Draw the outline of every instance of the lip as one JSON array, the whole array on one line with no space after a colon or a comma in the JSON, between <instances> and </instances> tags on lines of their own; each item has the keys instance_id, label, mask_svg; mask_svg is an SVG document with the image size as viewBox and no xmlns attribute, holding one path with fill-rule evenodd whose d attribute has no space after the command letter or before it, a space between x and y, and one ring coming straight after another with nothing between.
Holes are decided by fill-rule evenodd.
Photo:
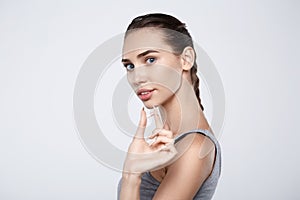
<instances>
[{"instance_id":1,"label":"lip","mask_svg":"<svg viewBox=\"0 0 300 200\"><path fill-rule=\"evenodd\" d=\"M154 89L149 89L141 88L143 89L139 89L137 92L138 97L143 101L146 101L150 99L153 93Z\"/></svg>"}]
</instances>

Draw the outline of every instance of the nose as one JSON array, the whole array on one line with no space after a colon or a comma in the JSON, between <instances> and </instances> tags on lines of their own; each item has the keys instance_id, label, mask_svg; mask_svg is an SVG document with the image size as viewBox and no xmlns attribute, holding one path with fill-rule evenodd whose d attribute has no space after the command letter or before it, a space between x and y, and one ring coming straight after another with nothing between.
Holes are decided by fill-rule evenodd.
<instances>
[{"instance_id":1,"label":"nose","mask_svg":"<svg viewBox=\"0 0 300 200\"><path fill-rule=\"evenodd\" d=\"M141 66L140 67L136 67L133 71L127 74L127 77L129 82L132 86L137 87L142 84L146 83L148 81L147 77L147 73L145 67Z\"/></svg>"}]
</instances>

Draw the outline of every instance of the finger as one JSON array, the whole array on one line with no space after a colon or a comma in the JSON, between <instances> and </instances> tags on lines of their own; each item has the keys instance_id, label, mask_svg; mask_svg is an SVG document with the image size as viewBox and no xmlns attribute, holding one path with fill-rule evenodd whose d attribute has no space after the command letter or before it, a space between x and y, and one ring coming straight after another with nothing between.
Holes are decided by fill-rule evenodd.
<instances>
[{"instance_id":1,"label":"finger","mask_svg":"<svg viewBox=\"0 0 300 200\"><path fill-rule=\"evenodd\" d=\"M144 138L144 134L147 123L146 111L145 113L144 109L144 107L141 111L139 124L135 135L135 138L139 139Z\"/></svg>"},{"instance_id":2,"label":"finger","mask_svg":"<svg viewBox=\"0 0 300 200\"><path fill-rule=\"evenodd\" d=\"M177 151L174 145L175 144L166 144L168 145L163 145L157 150L162 151L166 151L174 153L172 154L177 154Z\"/></svg>"},{"instance_id":3,"label":"finger","mask_svg":"<svg viewBox=\"0 0 300 200\"><path fill-rule=\"evenodd\" d=\"M154 106L153 109L153 113L155 122L156 128L163 128L163 123L159 109L159 108L158 106Z\"/></svg>"},{"instance_id":4,"label":"finger","mask_svg":"<svg viewBox=\"0 0 300 200\"><path fill-rule=\"evenodd\" d=\"M159 132L163 130L159 128L157 128L153 130L152 133L149 137L150 138L152 138L159 135Z\"/></svg>"},{"instance_id":5,"label":"finger","mask_svg":"<svg viewBox=\"0 0 300 200\"><path fill-rule=\"evenodd\" d=\"M173 138L173 134L170 130L162 129L154 129L152 133L153 134L149 136L149 139L152 139L157 136L165 136L169 138Z\"/></svg>"},{"instance_id":6,"label":"finger","mask_svg":"<svg viewBox=\"0 0 300 200\"><path fill-rule=\"evenodd\" d=\"M174 140L164 136L158 136L156 139L150 146L154 147L162 145L167 145L171 143L173 143Z\"/></svg>"}]
</instances>

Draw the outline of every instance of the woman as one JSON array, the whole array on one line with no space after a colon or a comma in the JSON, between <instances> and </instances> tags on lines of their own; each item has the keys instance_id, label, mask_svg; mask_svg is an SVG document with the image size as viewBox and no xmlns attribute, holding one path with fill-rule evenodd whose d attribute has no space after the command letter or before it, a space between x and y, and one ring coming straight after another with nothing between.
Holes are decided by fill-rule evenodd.
<instances>
[{"instance_id":1,"label":"woman","mask_svg":"<svg viewBox=\"0 0 300 200\"><path fill-rule=\"evenodd\" d=\"M134 19L127 29L124 40L122 62L127 71L128 82L147 108L158 108L162 113L162 121L163 125L157 128L149 138L154 140L150 145L144 138L144 132L147 122L146 112L142 109L138 130L129 147L118 189L118 199L125 200L151 199L162 200L212 199L220 174L221 162L220 147L203 113L203 108L199 95L199 80L197 72L196 56L192 39L184 24L172 16L164 14L148 14ZM158 126L159 122L158 112L154 113Z\"/></svg>"}]
</instances>

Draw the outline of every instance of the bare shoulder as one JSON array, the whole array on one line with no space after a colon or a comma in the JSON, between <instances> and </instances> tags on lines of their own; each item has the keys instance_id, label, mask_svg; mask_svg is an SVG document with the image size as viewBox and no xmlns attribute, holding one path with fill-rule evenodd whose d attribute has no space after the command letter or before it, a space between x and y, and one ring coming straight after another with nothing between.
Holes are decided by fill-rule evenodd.
<instances>
[{"instance_id":1,"label":"bare shoulder","mask_svg":"<svg viewBox=\"0 0 300 200\"><path fill-rule=\"evenodd\" d=\"M215 146L213 142L212 142L210 138L202 134L196 133L192 133L188 135L180 141L177 143L179 143L178 146L186 146L187 154L191 154L196 153L200 159L207 157L212 156L214 157L215 151Z\"/></svg>"},{"instance_id":2,"label":"bare shoulder","mask_svg":"<svg viewBox=\"0 0 300 200\"><path fill-rule=\"evenodd\" d=\"M176 145L176 149L177 149L179 153L177 159L176 157L176 161L169 166L168 169L175 168L178 164L179 166L183 165L187 165L186 168L191 168L195 167L196 169L194 170L201 168L202 175L207 177L210 173L212 169L214 161L215 155L215 146L213 142L206 136L198 133L191 133L186 136L179 141Z\"/></svg>"},{"instance_id":3,"label":"bare shoulder","mask_svg":"<svg viewBox=\"0 0 300 200\"><path fill-rule=\"evenodd\" d=\"M214 162L215 154L215 150L213 142L207 137L198 133L191 133L183 138L176 144L176 148L179 152L178 155L173 163L167 167L166 174L159 187L155 195L155 199L175 199L192 199L198 190L206 179L210 174L212 170Z\"/></svg>"}]
</instances>

